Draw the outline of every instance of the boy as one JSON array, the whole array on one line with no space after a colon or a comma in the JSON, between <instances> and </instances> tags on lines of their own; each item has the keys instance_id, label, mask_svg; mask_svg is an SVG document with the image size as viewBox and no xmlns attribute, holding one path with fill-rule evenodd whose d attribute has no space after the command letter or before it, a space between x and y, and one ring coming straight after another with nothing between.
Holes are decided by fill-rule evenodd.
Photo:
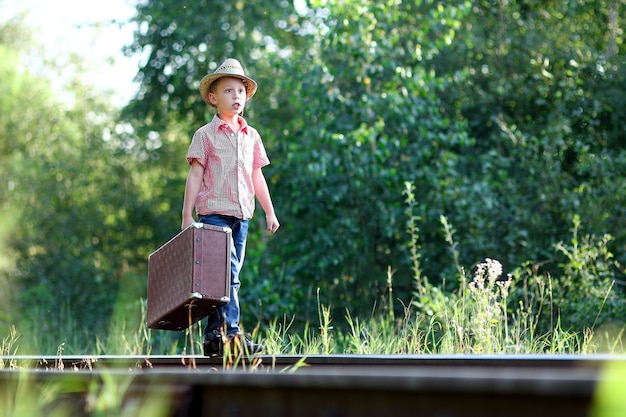
<instances>
[{"instance_id":1,"label":"boy","mask_svg":"<svg viewBox=\"0 0 626 417\"><path fill-rule=\"evenodd\" d=\"M211 121L196 131L186 156L190 168L186 183L182 215L182 230L194 222L193 213L194 206L199 221L206 224L231 227L233 242L231 265L231 301L220 309L210 314L204 332L204 354L208 356L221 355L225 344L237 339L249 353L262 351L262 346L254 343L243 336L239 327L240 311L238 292L240 285L239 274L243 265L249 220L253 214L256 196L265 212L268 232L274 233L280 226L274 210L268 187L261 168L270 164L259 133L242 118L246 101L256 93L257 83L246 75L240 63L234 59L227 59L214 73L206 75L200 82L200 92L204 101L218 110ZM222 329L227 339L222 341Z\"/></svg>"}]
</instances>

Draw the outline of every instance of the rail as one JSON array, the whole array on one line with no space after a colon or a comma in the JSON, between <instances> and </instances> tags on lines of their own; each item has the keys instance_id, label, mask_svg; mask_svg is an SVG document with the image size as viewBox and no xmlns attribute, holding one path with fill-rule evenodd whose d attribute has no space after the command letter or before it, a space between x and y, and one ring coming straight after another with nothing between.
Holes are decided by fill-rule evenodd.
<instances>
[{"instance_id":1,"label":"rail","mask_svg":"<svg viewBox=\"0 0 626 417\"><path fill-rule=\"evenodd\" d=\"M397 355L389 356L367 355L314 355L305 357L288 356L262 356L227 364L220 358L177 356L145 356L51 357L18 356L3 359L5 364L10 363L14 368L0 371L0 388L3 396L10 391L26 371L30 382L36 386L71 386L72 390L63 398L72 398L72 416L89 416L87 398L93 397L94 386L101 392L108 386L127 387L120 394L120 407L130 404L143 407L158 406L162 416L261 417L356 417L405 415L414 416L501 416L566 417L589 416L605 367L613 363L626 363L626 357L605 355Z\"/></svg>"}]
</instances>

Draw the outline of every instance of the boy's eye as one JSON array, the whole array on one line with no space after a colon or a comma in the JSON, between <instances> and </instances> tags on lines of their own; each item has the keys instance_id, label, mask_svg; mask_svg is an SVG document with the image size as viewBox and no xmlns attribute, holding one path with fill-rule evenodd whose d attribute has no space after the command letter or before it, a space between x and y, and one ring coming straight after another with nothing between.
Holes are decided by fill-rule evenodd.
<instances>
[{"instance_id":1,"label":"boy's eye","mask_svg":"<svg viewBox=\"0 0 626 417\"><path fill-rule=\"evenodd\" d=\"M227 88L224 90L226 94L232 94L235 90L235 89L231 88ZM241 94L244 94L246 90L242 88L243 89L236 89L236 91Z\"/></svg>"}]
</instances>

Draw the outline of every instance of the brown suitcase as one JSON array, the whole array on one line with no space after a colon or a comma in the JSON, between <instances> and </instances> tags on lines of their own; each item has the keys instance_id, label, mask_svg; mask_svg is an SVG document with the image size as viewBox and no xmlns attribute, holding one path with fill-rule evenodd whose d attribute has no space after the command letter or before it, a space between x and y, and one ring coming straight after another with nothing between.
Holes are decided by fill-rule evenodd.
<instances>
[{"instance_id":1,"label":"brown suitcase","mask_svg":"<svg viewBox=\"0 0 626 417\"><path fill-rule=\"evenodd\" d=\"M150 329L183 330L205 317L216 309L230 302L231 256L232 232L230 228L197 223L193 223L151 254L148 260L148 281L147 324Z\"/></svg>"}]
</instances>

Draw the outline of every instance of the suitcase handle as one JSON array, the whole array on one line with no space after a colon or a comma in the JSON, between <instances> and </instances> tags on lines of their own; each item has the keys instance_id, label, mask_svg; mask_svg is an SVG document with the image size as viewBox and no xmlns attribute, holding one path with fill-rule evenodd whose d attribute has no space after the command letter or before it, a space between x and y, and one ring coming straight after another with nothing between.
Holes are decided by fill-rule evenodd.
<instances>
[{"instance_id":1,"label":"suitcase handle","mask_svg":"<svg viewBox=\"0 0 626 417\"><path fill-rule=\"evenodd\" d=\"M211 225L202 223L200 222L194 222L188 227L193 227L199 229L203 229L201 228L208 229L221 230L226 233L232 233L232 229L229 227L223 226L225 227Z\"/></svg>"}]
</instances>

